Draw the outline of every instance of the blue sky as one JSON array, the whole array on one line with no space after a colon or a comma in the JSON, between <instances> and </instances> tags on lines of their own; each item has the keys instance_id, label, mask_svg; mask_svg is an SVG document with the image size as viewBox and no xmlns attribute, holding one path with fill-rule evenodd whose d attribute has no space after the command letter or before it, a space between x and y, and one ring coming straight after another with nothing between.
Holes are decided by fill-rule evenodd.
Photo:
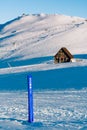
<instances>
[{"instance_id":1,"label":"blue sky","mask_svg":"<svg viewBox=\"0 0 87 130\"><path fill-rule=\"evenodd\" d=\"M62 14L73 16L76 16L83 17L87 18L87 0L0 0L0 24L6 22L23 14L23 13L28 14L35 14L40 13L53 14L57 13Z\"/></svg>"}]
</instances>

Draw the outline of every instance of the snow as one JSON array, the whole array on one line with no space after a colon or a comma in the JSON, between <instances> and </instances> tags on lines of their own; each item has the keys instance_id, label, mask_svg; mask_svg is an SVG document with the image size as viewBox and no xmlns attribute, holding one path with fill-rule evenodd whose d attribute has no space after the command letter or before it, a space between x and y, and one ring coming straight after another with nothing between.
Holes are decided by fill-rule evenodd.
<instances>
[{"instance_id":1,"label":"snow","mask_svg":"<svg viewBox=\"0 0 87 130\"><path fill-rule=\"evenodd\" d=\"M64 130L68 129L73 130L77 130L87 129L87 101L86 103L87 95L87 45L87 20L83 18L62 15L58 14L50 15L41 13L43 14L34 14L28 15L24 14L12 20L0 25L0 85L0 130L13 130L17 129L22 130L33 130L31 129L38 130L44 129L53 130ZM28 112L27 111L27 75L31 73L33 78L34 100L34 116L35 118L34 123L30 124L27 121ZM58 51L61 47L65 47L74 55L74 59L69 63L64 63L54 64L54 56Z\"/></svg>"},{"instance_id":2,"label":"snow","mask_svg":"<svg viewBox=\"0 0 87 130\"><path fill-rule=\"evenodd\" d=\"M13 57L18 57L18 56L22 59L26 59L38 57L47 56L51 56L55 54L60 48L64 46L70 50L72 54L86 54L87 28L87 24L86 19L77 17L66 16L62 15L24 15L26 16L21 16L21 17L15 20L9 24L6 24L2 25L3 27L0 32L1 49L0 54L1 58L6 59Z\"/></svg>"},{"instance_id":3,"label":"snow","mask_svg":"<svg viewBox=\"0 0 87 130\"><path fill-rule=\"evenodd\" d=\"M87 66L87 60L83 59L85 60L81 60L77 59L78 60L74 59L73 58L73 62L67 63L63 63L55 64L53 60L38 64L32 65L23 66L11 67L11 66L10 64L8 68L4 68L0 69L0 74L10 74L15 73L26 72L30 72L28 71L32 72L37 71L42 71L51 70L65 68L76 67Z\"/></svg>"},{"instance_id":4,"label":"snow","mask_svg":"<svg viewBox=\"0 0 87 130\"><path fill-rule=\"evenodd\" d=\"M32 58L37 58L50 56L54 56L57 51L62 47L64 47L68 48L70 52L74 55L75 54L86 54L87 50L86 48L87 34L87 24L86 19L77 17L74 17L56 14L54 15L40 14L36 14L38 15L32 14L34 15L23 15L13 20L2 25L1 24L2 28L0 32L0 39L1 43L0 46L1 50L0 52L1 62L7 61L8 66L11 66L9 63L11 58L11 62L15 60L19 61L22 60L26 60L26 61ZM87 64L86 60L84 61L83 59L81 62L75 63L56 65L53 62L53 58L51 63L51 61L40 63L41 64L29 65L25 66L27 65L21 67L21 63L20 66L18 66L14 65L17 67L12 66L13 67L2 69L1 67L0 72L0 74L3 74L12 72L12 73L28 71L35 71L51 69L62 68L77 66L86 66Z\"/></svg>"},{"instance_id":5,"label":"snow","mask_svg":"<svg viewBox=\"0 0 87 130\"><path fill-rule=\"evenodd\" d=\"M73 130L87 129L87 101L86 103L87 95L87 90L83 90L85 89L78 91L73 90L73 91L50 91L38 91L34 92L34 123L31 124L27 122L28 113L27 108L27 92L5 92L1 92L0 95L0 113L1 111L0 118L0 129L3 130L3 129L8 130L13 129L13 130L17 129L22 130L20 129L29 130L27 129L32 130L32 129L39 130L43 129L54 130L60 129L61 130L68 129ZM78 103L79 101L79 105Z\"/></svg>"}]
</instances>

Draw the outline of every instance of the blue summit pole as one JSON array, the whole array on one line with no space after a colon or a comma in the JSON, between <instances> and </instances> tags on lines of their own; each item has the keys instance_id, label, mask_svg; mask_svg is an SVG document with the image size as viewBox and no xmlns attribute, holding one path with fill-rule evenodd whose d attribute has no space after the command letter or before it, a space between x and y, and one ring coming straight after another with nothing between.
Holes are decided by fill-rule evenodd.
<instances>
[{"instance_id":1,"label":"blue summit pole","mask_svg":"<svg viewBox=\"0 0 87 130\"><path fill-rule=\"evenodd\" d=\"M33 120L34 117L33 116L33 97L32 84L32 76L30 75L28 75L28 122L31 122L29 123L33 122L34 118Z\"/></svg>"}]
</instances>

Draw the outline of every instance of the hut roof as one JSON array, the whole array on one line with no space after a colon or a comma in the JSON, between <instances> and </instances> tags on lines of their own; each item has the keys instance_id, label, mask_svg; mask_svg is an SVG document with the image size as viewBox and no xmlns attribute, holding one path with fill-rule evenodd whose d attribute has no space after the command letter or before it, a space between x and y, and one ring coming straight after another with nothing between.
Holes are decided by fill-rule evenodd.
<instances>
[{"instance_id":1,"label":"hut roof","mask_svg":"<svg viewBox=\"0 0 87 130\"><path fill-rule=\"evenodd\" d=\"M65 47L62 47L55 56L59 53L60 50L62 50L70 59L74 57L73 56Z\"/></svg>"}]
</instances>

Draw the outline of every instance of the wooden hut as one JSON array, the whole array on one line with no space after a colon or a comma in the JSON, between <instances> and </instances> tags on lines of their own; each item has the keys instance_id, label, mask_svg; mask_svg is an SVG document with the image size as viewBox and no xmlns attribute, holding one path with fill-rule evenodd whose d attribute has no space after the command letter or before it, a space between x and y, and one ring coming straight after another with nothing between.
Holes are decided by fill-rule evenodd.
<instances>
[{"instance_id":1,"label":"wooden hut","mask_svg":"<svg viewBox=\"0 0 87 130\"><path fill-rule=\"evenodd\" d=\"M62 47L54 57L54 61L55 63L59 63L70 62L73 57L73 55L64 47Z\"/></svg>"}]
</instances>

